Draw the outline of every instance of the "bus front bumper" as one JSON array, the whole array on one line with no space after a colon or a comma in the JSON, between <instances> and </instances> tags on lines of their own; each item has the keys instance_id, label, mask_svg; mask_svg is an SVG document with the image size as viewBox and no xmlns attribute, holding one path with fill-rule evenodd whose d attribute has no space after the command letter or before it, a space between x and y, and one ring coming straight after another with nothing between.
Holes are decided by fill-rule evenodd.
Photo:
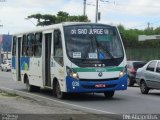
<instances>
[{"instance_id":1,"label":"bus front bumper","mask_svg":"<svg viewBox=\"0 0 160 120\"><path fill-rule=\"evenodd\" d=\"M98 80L86 79L88 80L81 79L77 80L69 76L66 77L67 91L69 93L83 93L100 92L112 91L121 90L126 90L127 88L127 82L128 76L126 73L126 75L120 78L115 79L111 80L113 79L108 79L104 80L106 79L101 80L97 79Z\"/></svg>"}]
</instances>

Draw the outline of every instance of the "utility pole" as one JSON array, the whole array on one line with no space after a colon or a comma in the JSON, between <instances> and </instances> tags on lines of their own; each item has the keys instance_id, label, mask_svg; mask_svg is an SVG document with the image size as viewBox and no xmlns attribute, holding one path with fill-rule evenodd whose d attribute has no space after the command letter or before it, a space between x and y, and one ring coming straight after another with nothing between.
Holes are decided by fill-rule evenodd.
<instances>
[{"instance_id":1,"label":"utility pole","mask_svg":"<svg viewBox=\"0 0 160 120\"><path fill-rule=\"evenodd\" d=\"M98 21L98 0L96 0L96 12L95 19L95 23L99 22Z\"/></svg>"},{"instance_id":2,"label":"utility pole","mask_svg":"<svg viewBox=\"0 0 160 120\"><path fill-rule=\"evenodd\" d=\"M86 0L84 0L84 6L83 15L86 16Z\"/></svg>"},{"instance_id":3,"label":"utility pole","mask_svg":"<svg viewBox=\"0 0 160 120\"><path fill-rule=\"evenodd\" d=\"M2 48L2 35L0 35L0 65L2 62L2 52L1 54L2 50L1 52ZM0 27L3 27L3 25L0 25Z\"/></svg>"},{"instance_id":4,"label":"utility pole","mask_svg":"<svg viewBox=\"0 0 160 120\"><path fill-rule=\"evenodd\" d=\"M3 27L2 23L1 25L0 23L0 27ZM1 19L0 21L1 23Z\"/></svg>"},{"instance_id":5,"label":"utility pole","mask_svg":"<svg viewBox=\"0 0 160 120\"><path fill-rule=\"evenodd\" d=\"M100 20L101 14L102 13L98 12L99 11L98 6L99 8L99 2L98 4L99 0L96 0L96 9L95 22L95 23L99 22L97 21ZM101 0L99 1L105 3L110 2L106 0Z\"/></svg>"},{"instance_id":6,"label":"utility pole","mask_svg":"<svg viewBox=\"0 0 160 120\"><path fill-rule=\"evenodd\" d=\"M8 31L8 36L6 37L8 37L6 45L7 55L6 56L8 61L8 57L9 45L9 33Z\"/></svg>"},{"instance_id":7,"label":"utility pole","mask_svg":"<svg viewBox=\"0 0 160 120\"><path fill-rule=\"evenodd\" d=\"M148 27L148 31L150 28L150 22L147 23Z\"/></svg>"}]
</instances>

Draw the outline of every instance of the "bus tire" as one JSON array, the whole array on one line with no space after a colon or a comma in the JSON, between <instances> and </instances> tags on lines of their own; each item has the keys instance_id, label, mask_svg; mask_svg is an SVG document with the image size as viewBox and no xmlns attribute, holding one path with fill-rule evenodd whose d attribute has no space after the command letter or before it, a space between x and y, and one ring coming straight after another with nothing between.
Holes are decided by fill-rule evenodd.
<instances>
[{"instance_id":1,"label":"bus tire","mask_svg":"<svg viewBox=\"0 0 160 120\"><path fill-rule=\"evenodd\" d=\"M133 87L134 86L134 82L129 76L128 79L128 85L129 87Z\"/></svg>"},{"instance_id":2,"label":"bus tire","mask_svg":"<svg viewBox=\"0 0 160 120\"><path fill-rule=\"evenodd\" d=\"M28 92L33 92L35 89L33 85L30 85L28 77L27 78L26 83L26 87Z\"/></svg>"},{"instance_id":3,"label":"bus tire","mask_svg":"<svg viewBox=\"0 0 160 120\"><path fill-rule=\"evenodd\" d=\"M54 78L52 85L52 92L53 96L56 96L56 86L57 82L58 82L56 78Z\"/></svg>"},{"instance_id":4,"label":"bus tire","mask_svg":"<svg viewBox=\"0 0 160 120\"><path fill-rule=\"evenodd\" d=\"M37 86L33 86L34 91L36 92L40 92L40 87Z\"/></svg>"},{"instance_id":5,"label":"bus tire","mask_svg":"<svg viewBox=\"0 0 160 120\"><path fill-rule=\"evenodd\" d=\"M56 87L56 97L59 99L64 99L65 97L65 93L61 91L60 86L58 81L57 80Z\"/></svg>"},{"instance_id":6,"label":"bus tire","mask_svg":"<svg viewBox=\"0 0 160 120\"><path fill-rule=\"evenodd\" d=\"M114 95L115 91L106 91L108 92L104 92L105 97L108 98L112 98Z\"/></svg>"}]
</instances>

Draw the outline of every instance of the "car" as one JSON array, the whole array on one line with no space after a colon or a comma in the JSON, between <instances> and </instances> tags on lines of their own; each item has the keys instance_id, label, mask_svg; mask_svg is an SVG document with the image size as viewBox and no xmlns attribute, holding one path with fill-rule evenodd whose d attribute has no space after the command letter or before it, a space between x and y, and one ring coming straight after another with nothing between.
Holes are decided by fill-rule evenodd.
<instances>
[{"instance_id":1,"label":"car","mask_svg":"<svg viewBox=\"0 0 160 120\"><path fill-rule=\"evenodd\" d=\"M9 59L7 60L5 60L1 65L1 71L7 71L5 72L10 71L11 71L11 60Z\"/></svg>"},{"instance_id":2,"label":"car","mask_svg":"<svg viewBox=\"0 0 160 120\"><path fill-rule=\"evenodd\" d=\"M146 65L141 68L140 67L137 71L136 80L137 84L139 84L141 93L144 94L148 94L149 90L154 89L160 89L160 60L153 60L149 61Z\"/></svg>"},{"instance_id":3,"label":"car","mask_svg":"<svg viewBox=\"0 0 160 120\"><path fill-rule=\"evenodd\" d=\"M127 66L128 80L128 86L134 86L134 85L136 82L135 77L136 79L136 75L137 69L143 67L146 63L147 62L139 61L127 61Z\"/></svg>"}]
</instances>

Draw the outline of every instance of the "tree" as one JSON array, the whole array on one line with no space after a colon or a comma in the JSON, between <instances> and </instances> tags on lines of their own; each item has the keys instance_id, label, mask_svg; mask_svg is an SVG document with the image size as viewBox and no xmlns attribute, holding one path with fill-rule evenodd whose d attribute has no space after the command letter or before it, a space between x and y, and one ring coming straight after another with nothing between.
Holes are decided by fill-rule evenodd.
<instances>
[{"instance_id":1,"label":"tree","mask_svg":"<svg viewBox=\"0 0 160 120\"><path fill-rule=\"evenodd\" d=\"M41 18L42 20L42 15L40 14L34 14L27 17L29 18L33 18L38 20L39 23Z\"/></svg>"},{"instance_id":2,"label":"tree","mask_svg":"<svg viewBox=\"0 0 160 120\"><path fill-rule=\"evenodd\" d=\"M120 32L124 32L125 31L125 27L124 26L120 24L120 25L117 26Z\"/></svg>"},{"instance_id":3,"label":"tree","mask_svg":"<svg viewBox=\"0 0 160 120\"><path fill-rule=\"evenodd\" d=\"M38 13L39 14L35 14L28 16L28 18L32 18L37 19L37 26L43 26L50 25L58 23L71 21L72 22L89 22L90 20L89 21L87 16L82 16L84 15L80 16L81 15L77 16L71 16L66 12L60 11L56 14L58 15L51 15L47 14L43 15Z\"/></svg>"}]
</instances>

